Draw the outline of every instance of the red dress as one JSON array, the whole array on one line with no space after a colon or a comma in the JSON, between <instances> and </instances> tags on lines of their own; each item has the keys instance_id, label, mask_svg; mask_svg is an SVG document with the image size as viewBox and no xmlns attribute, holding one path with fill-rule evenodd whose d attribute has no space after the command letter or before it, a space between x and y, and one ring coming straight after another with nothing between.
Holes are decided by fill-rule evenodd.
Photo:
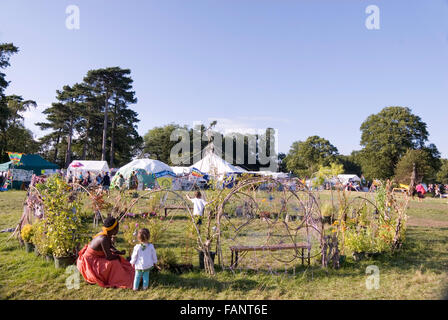
<instances>
[{"instance_id":1,"label":"red dress","mask_svg":"<svg viewBox=\"0 0 448 320\"><path fill-rule=\"evenodd\" d=\"M103 251L95 251L86 245L79 253L77 261L77 267L80 272L88 283L93 284L97 284L103 287L126 288L133 289L134 269L130 263L121 256L115 260L107 260Z\"/></svg>"}]
</instances>

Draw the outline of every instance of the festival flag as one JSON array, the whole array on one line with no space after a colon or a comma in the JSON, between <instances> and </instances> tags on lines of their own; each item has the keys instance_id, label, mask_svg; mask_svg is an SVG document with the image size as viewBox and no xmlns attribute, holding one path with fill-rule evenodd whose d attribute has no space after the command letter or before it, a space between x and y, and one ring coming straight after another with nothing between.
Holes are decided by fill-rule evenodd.
<instances>
[{"instance_id":1,"label":"festival flag","mask_svg":"<svg viewBox=\"0 0 448 320\"><path fill-rule=\"evenodd\" d=\"M11 152L7 152L9 157L13 164L13 165L17 165L20 161L23 154L24 153L17 153Z\"/></svg>"},{"instance_id":2,"label":"festival flag","mask_svg":"<svg viewBox=\"0 0 448 320\"><path fill-rule=\"evenodd\" d=\"M192 168L191 174L196 177L204 177L202 176L206 175L197 169L196 168Z\"/></svg>"}]
</instances>

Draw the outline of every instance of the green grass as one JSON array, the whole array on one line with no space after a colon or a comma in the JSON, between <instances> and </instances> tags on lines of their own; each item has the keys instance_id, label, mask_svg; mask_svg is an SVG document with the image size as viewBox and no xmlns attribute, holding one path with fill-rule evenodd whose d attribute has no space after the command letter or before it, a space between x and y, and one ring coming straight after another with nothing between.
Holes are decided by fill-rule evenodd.
<instances>
[{"instance_id":1,"label":"green grass","mask_svg":"<svg viewBox=\"0 0 448 320\"><path fill-rule=\"evenodd\" d=\"M289 267L287 274L280 268L272 272L266 269L256 272L244 269L235 272L221 271L213 278L195 268L195 271L179 275L163 272L151 275L149 290L136 292L122 289L104 289L98 286L86 284L82 278L79 290L67 289L65 283L67 277L65 270L55 269L53 264L25 251L16 240L6 241L11 233L0 233L0 299L440 299L445 297L448 265L448 254L446 247L448 236L447 200L428 199L421 203L411 201L409 211L410 219L405 244L399 252L355 263L350 257L339 270L320 268L316 263L309 267L298 264ZM20 218L25 192L11 191L0 193L0 229L14 227ZM185 227L188 222L179 212L177 217L170 223L166 220L167 230L164 239L156 248L170 247L174 249L179 258L185 246ZM376 290L367 290L365 285L366 279L366 268L370 265L377 265L380 271L380 288ZM127 247L120 238L117 246L127 250ZM197 254L193 253L192 261L196 267L198 263ZM322 198L328 199L330 195L323 193Z\"/></svg>"}]
</instances>

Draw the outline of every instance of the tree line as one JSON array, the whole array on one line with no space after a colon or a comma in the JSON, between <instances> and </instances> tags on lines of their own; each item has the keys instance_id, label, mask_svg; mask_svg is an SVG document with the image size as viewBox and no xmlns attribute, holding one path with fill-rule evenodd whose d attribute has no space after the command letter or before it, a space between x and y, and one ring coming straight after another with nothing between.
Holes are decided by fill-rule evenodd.
<instances>
[{"instance_id":1,"label":"tree line","mask_svg":"<svg viewBox=\"0 0 448 320\"><path fill-rule=\"evenodd\" d=\"M138 114L130 107L137 103L130 70L117 67L91 70L77 83L64 86L56 91L55 102L42 112L46 115L46 121L35 124L48 133L36 141L31 131L24 127L23 112L36 107L36 102L16 95L6 95L5 91L9 84L2 70L10 66L10 57L20 51L13 43L0 44L0 162L8 161L7 151L41 154L45 158L66 168L72 160L78 159L107 161L111 167L118 167L141 155L159 160L171 165L170 152L177 141L170 141L171 133L177 129L186 129L192 140L194 135L204 136L206 131L219 138L223 158L228 145L232 148L232 163L254 172L262 167L261 154L279 164L279 171L293 173L302 178L311 177L322 166L328 166L333 163L342 164L346 173L362 174L369 179L384 179L395 177L402 182L406 182L415 163L420 178L430 182L448 183L448 160L441 158L436 146L428 142L429 135L427 125L407 107L396 106L386 107L377 114L371 115L360 125L362 149L347 155L339 154L338 149L330 141L318 136L312 136L303 141L293 142L288 153L270 154L269 143L275 143L268 128L264 134L256 135L236 133L225 135L212 130L215 122L208 128L201 126L195 128L173 123L151 129L143 137L138 134ZM185 156L185 165L191 165L194 159L193 144ZM243 141L244 159L237 152L237 142ZM200 149L205 148L209 141L202 139ZM250 148L250 141L255 141L255 148Z\"/></svg>"},{"instance_id":2,"label":"tree line","mask_svg":"<svg viewBox=\"0 0 448 320\"><path fill-rule=\"evenodd\" d=\"M417 180L431 182L448 183L448 160L440 158L440 153L435 145L427 142L429 135L426 123L418 116L413 114L410 108L398 106L386 107L378 113L369 116L360 126L361 136L360 144L363 148L348 155L340 155L337 148L326 139L316 136L309 137L306 141L300 141L294 142L288 154L284 159L284 168L302 177L310 177L322 166L328 166L332 163L342 164L346 173L361 174L370 180L395 178L399 183L409 183L412 172L415 163L417 174Z\"/></svg>"}]
</instances>

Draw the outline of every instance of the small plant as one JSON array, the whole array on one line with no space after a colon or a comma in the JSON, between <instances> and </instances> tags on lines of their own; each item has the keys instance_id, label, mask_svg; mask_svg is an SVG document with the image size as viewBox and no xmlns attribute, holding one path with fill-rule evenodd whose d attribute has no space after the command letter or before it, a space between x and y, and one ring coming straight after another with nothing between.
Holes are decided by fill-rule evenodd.
<instances>
[{"instance_id":1,"label":"small plant","mask_svg":"<svg viewBox=\"0 0 448 320\"><path fill-rule=\"evenodd\" d=\"M354 229L349 229L345 234L345 244L344 242L346 248L353 253L358 253L375 252L376 250L375 242L371 235L369 230L363 229L358 231Z\"/></svg>"},{"instance_id":2,"label":"small plant","mask_svg":"<svg viewBox=\"0 0 448 320\"><path fill-rule=\"evenodd\" d=\"M162 249L157 252L158 257L158 265L163 269L171 269L177 266L178 265L178 261L176 256L173 250L171 249Z\"/></svg>"},{"instance_id":3,"label":"small plant","mask_svg":"<svg viewBox=\"0 0 448 320\"><path fill-rule=\"evenodd\" d=\"M48 235L48 227L45 221L46 220L41 220L34 224L34 233L32 239L32 241L35 246L37 250L40 254L45 256L53 254L52 253L52 249L51 251Z\"/></svg>"},{"instance_id":4,"label":"small plant","mask_svg":"<svg viewBox=\"0 0 448 320\"><path fill-rule=\"evenodd\" d=\"M323 217L332 217L335 210L331 204L332 203L325 202L321 207L321 213Z\"/></svg>"},{"instance_id":5,"label":"small plant","mask_svg":"<svg viewBox=\"0 0 448 320\"><path fill-rule=\"evenodd\" d=\"M31 243L32 243L32 239L34 231L33 228L33 226L29 224L27 224L23 226L21 230L21 236L24 242Z\"/></svg>"}]
</instances>

